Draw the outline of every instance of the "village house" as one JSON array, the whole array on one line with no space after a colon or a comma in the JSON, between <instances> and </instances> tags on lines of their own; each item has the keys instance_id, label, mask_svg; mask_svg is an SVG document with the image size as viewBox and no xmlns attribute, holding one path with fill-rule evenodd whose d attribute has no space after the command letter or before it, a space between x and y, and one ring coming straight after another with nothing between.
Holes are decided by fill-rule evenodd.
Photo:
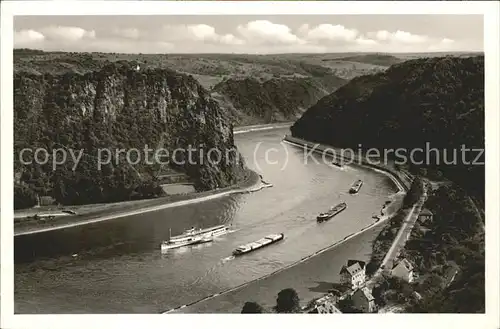
<instances>
[{"instance_id":1,"label":"village house","mask_svg":"<svg viewBox=\"0 0 500 329\"><path fill-rule=\"evenodd\" d=\"M371 313L375 311L376 309L375 300L371 292L367 287L357 289L352 295L351 298L353 305L356 309L360 310L365 313Z\"/></svg>"},{"instance_id":2,"label":"village house","mask_svg":"<svg viewBox=\"0 0 500 329\"><path fill-rule=\"evenodd\" d=\"M357 288L364 284L366 278L365 271L366 263L362 261L354 260L348 260L347 264L342 267L340 272L341 280L340 278L341 283L349 286L353 289Z\"/></svg>"},{"instance_id":3,"label":"village house","mask_svg":"<svg viewBox=\"0 0 500 329\"><path fill-rule=\"evenodd\" d=\"M312 309L307 313L316 314L323 314L342 313L335 305L339 298L330 294L329 294L315 301L313 307L312 305Z\"/></svg>"},{"instance_id":4,"label":"village house","mask_svg":"<svg viewBox=\"0 0 500 329\"><path fill-rule=\"evenodd\" d=\"M406 259L401 259L403 260L399 261L397 265L391 270L391 274L393 277L397 277L405 281L410 283L413 282L414 278L413 267L411 263Z\"/></svg>"},{"instance_id":5,"label":"village house","mask_svg":"<svg viewBox=\"0 0 500 329\"><path fill-rule=\"evenodd\" d=\"M39 196L37 197L38 201L38 206L45 206L52 205L55 203L55 199L53 197L49 196Z\"/></svg>"},{"instance_id":6,"label":"village house","mask_svg":"<svg viewBox=\"0 0 500 329\"><path fill-rule=\"evenodd\" d=\"M432 222L433 217L433 213L428 209L425 209L421 211L419 215L419 220L421 223Z\"/></svg>"}]
</instances>

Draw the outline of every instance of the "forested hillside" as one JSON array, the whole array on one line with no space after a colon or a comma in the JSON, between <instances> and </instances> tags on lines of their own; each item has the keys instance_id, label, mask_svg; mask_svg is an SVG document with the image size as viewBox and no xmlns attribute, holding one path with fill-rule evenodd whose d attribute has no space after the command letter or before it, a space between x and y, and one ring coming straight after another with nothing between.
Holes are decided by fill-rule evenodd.
<instances>
[{"instance_id":1,"label":"forested hillside","mask_svg":"<svg viewBox=\"0 0 500 329\"><path fill-rule=\"evenodd\" d=\"M232 126L224 112L201 85L194 78L166 69L152 69L138 71L126 64L115 63L87 73L44 74L16 73L14 77L14 148L17 209L30 204L34 194L52 196L61 204L79 204L117 201L158 196L163 193L154 178L161 168L152 151L147 160L144 151L146 146L154 150L164 147L169 153L176 149L205 149L205 153L193 152L193 161L187 161L187 153L177 152L174 169L187 174L200 191L234 184L244 173L242 159L234 148ZM84 152L74 171L74 162L68 153L68 161L54 169L51 157L47 163L27 165L21 163L20 153L25 147L33 151L24 154L26 162L36 149L45 149L50 155L57 148ZM109 163L98 167L99 149L109 150L112 158ZM218 149L222 157L220 161L208 161L206 149ZM126 153L116 154L118 149L128 150L137 149L140 153L132 152L127 160ZM169 162L172 169L173 158L171 153L163 162Z\"/></svg>"},{"instance_id":2,"label":"forested hillside","mask_svg":"<svg viewBox=\"0 0 500 329\"><path fill-rule=\"evenodd\" d=\"M441 57L411 60L391 66L388 70L382 73L355 78L335 92L323 98L305 112L292 128L292 135L309 140L357 150L360 144L363 149L374 148L381 150L400 149L401 153L406 155L406 164L412 166L414 170L423 168L430 169L437 175L443 175L459 184L473 194L480 196L484 195L484 165L478 162L484 161L484 156L472 165L480 151L469 151L463 159L460 149L484 149L484 56L466 58ZM413 161L410 161L410 152L415 149L423 150L413 153ZM427 153L426 149L437 149Z\"/></svg>"}]
</instances>

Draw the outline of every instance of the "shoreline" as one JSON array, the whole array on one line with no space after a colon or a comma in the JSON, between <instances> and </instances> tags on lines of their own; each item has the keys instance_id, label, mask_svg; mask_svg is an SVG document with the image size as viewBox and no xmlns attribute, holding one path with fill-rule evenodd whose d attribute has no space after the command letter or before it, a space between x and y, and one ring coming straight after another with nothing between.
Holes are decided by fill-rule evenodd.
<instances>
[{"instance_id":1,"label":"shoreline","mask_svg":"<svg viewBox=\"0 0 500 329\"><path fill-rule=\"evenodd\" d=\"M23 231L20 229L14 233L14 237L51 231L105 221L155 211L208 201L230 195L251 193L256 192L268 187L272 187L272 184L265 182L261 176L255 172L248 169L250 174L247 180L234 186L213 190L181 195L182 199L174 201L163 198L144 200L137 201L144 201L140 204L135 204L129 205L130 209L113 213L113 209L106 209L99 211L88 213L80 216L88 218L75 219L75 216L60 216L71 220L67 223L55 223L54 226L36 227L33 229L34 225L26 225L31 227ZM147 205L143 204L149 201Z\"/></svg>"},{"instance_id":2,"label":"shoreline","mask_svg":"<svg viewBox=\"0 0 500 329\"><path fill-rule=\"evenodd\" d=\"M370 169L374 171L385 175L391 179L396 186L400 192L405 192L409 190L409 185L401 178L396 170L383 166L367 163L365 159L361 158L362 159L356 158L354 162L349 163L354 164ZM305 148L310 147L314 147L313 153L324 154L326 149L338 151L340 149L318 143L309 142L299 138L288 135L286 135L283 140L285 142L291 145ZM340 155L336 156L336 158L342 161L347 160ZM353 159L346 159L351 161Z\"/></svg>"},{"instance_id":3,"label":"shoreline","mask_svg":"<svg viewBox=\"0 0 500 329\"><path fill-rule=\"evenodd\" d=\"M265 279L271 276L279 273L304 262L318 255L328 251L357 236L386 222L392 218L397 214L397 211L391 214L382 216L377 220L371 224L354 233L349 234L342 239L309 255L304 257L299 260L292 263L272 272L261 277L244 283L237 286L218 293L213 294L209 296L203 298L191 303L167 310L159 314L167 314L193 305L202 302L212 299L218 296L226 294L244 287L248 285ZM403 193L401 191L397 193Z\"/></svg>"},{"instance_id":4,"label":"shoreline","mask_svg":"<svg viewBox=\"0 0 500 329\"><path fill-rule=\"evenodd\" d=\"M292 122L276 122L274 123L264 124L260 124L245 126L235 127L233 130L233 135L243 134L245 133L261 131L266 130L280 129L289 127L294 123Z\"/></svg>"},{"instance_id":5,"label":"shoreline","mask_svg":"<svg viewBox=\"0 0 500 329\"><path fill-rule=\"evenodd\" d=\"M244 283L237 286L218 293L213 294L188 304L186 304L160 313L162 314L167 314L217 297L245 287L251 284L267 278L271 276L279 273L304 262L318 255L328 251L357 236L367 231L387 222L398 214L399 209L391 211L393 213L381 215L377 220L358 231L350 234L332 244L317 251L277 270L256 279ZM366 167L377 172L385 175L391 179L399 191L394 194L396 195L401 195L407 192L408 188L398 175L390 170L389 168L379 168L361 163L358 163L358 165ZM311 143L306 141L294 138L294 141L287 140L289 136L285 136L284 141L292 145L305 147L310 146ZM318 147L313 152L315 153L322 152L326 146L318 144ZM396 201L392 200L391 203Z\"/></svg>"},{"instance_id":6,"label":"shoreline","mask_svg":"<svg viewBox=\"0 0 500 329\"><path fill-rule=\"evenodd\" d=\"M124 201L113 203L90 204L62 207L47 207L38 211L37 208L22 209L18 211L14 211L14 237L24 235L33 234L87 224L154 211L191 204L199 202L203 202L234 194L252 193L267 187L272 187L272 185L264 181L261 175L247 168L249 172L250 177L245 181L237 183L232 186L213 190L174 195L159 198L128 201ZM242 134L259 131L279 129L288 127L294 122L275 122L277 123L261 124L237 127L233 129L233 135ZM39 218L48 218L48 220L43 222L33 222L36 216ZM16 223L16 219L26 219L31 221L27 223ZM72 211L78 210L76 215L68 213L67 210ZM90 207L101 208L87 210ZM252 180L250 184L247 181ZM129 208L124 211L123 208ZM258 177L260 177L260 186L259 181ZM74 218L77 216L81 218Z\"/></svg>"}]
</instances>

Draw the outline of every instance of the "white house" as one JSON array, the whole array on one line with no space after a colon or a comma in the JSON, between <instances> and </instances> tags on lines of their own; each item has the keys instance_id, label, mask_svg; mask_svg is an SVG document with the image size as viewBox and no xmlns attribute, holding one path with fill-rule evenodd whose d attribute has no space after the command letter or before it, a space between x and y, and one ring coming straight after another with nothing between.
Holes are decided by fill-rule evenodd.
<instances>
[{"instance_id":1,"label":"white house","mask_svg":"<svg viewBox=\"0 0 500 329\"><path fill-rule=\"evenodd\" d=\"M340 280L342 284L349 285L353 290L360 286L364 284L366 279L365 270L366 264L362 261L352 260L348 260L347 265L342 266L340 273L341 278Z\"/></svg>"},{"instance_id":2,"label":"white house","mask_svg":"<svg viewBox=\"0 0 500 329\"><path fill-rule=\"evenodd\" d=\"M413 267L411 263L406 259L402 259L391 271L391 275L395 277L397 277L403 279L403 280L411 283L414 279Z\"/></svg>"}]
</instances>

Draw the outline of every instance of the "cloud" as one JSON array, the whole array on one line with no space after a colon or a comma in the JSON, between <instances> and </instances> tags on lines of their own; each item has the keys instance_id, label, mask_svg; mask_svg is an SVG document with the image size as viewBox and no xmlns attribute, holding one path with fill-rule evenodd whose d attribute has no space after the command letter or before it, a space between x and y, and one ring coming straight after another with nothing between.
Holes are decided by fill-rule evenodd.
<instances>
[{"instance_id":1,"label":"cloud","mask_svg":"<svg viewBox=\"0 0 500 329\"><path fill-rule=\"evenodd\" d=\"M217 33L214 27L204 24L195 24L191 25L169 25L163 26L161 39L168 41L180 42L183 43L191 41L213 43L219 43L229 45L239 45L244 43L244 41L236 37L232 34L221 35Z\"/></svg>"},{"instance_id":2,"label":"cloud","mask_svg":"<svg viewBox=\"0 0 500 329\"><path fill-rule=\"evenodd\" d=\"M284 53L295 52L299 53L340 52L415 52L465 50L469 41L463 40L453 40L444 36L435 36L421 35L399 29L394 31L380 30L364 32L340 24L320 24L312 26L305 23L292 30L288 25L274 23L269 20L254 20L233 27L221 33L213 26L205 24L182 24L162 25L145 28L130 26L96 30L73 26L50 26L14 31L14 45L18 47L48 50L87 51L138 53L165 53L169 52L186 53Z\"/></svg>"},{"instance_id":3,"label":"cloud","mask_svg":"<svg viewBox=\"0 0 500 329\"><path fill-rule=\"evenodd\" d=\"M378 42L375 40L363 37L364 36L362 36L358 38L354 41L359 45L364 46L373 46L378 45Z\"/></svg>"},{"instance_id":4,"label":"cloud","mask_svg":"<svg viewBox=\"0 0 500 329\"><path fill-rule=\"evenodd\" d=\"M79 27L65 26L50 26L40 29L41 33L49 40L61 40L74 42L79 40L88 38L92 39L96 37L96 33L94 30L88 31L84 29Z\"/></svg>"},{"instance_id":5,"label":"cloud","mask_svg":"<svg viewBox=\"0 0 500 329\"><path fill-rule=\"evenodd\" d=\"M134 28L124 28L118 29L120 28L115 28L114 30L113 28L112 34L116 36L131 39L138 39L141 35L140 31L138 29Z\"/></svg>"},{"instance_id":6,"label":"cloud","mask_svg":"<svg viewBox=\"0 0 500 329\"><path fill-rule=\"evenodd\" d=\"M429 37L424 35L419 35L399 30L395 32L391 32L384 30L373 32L368 32L367 35L372 38L376 39L380 41L398 43L406 44L419 43L423 43L429 41Z\"/></svg>"},{"instance_id":7,"label":"cloud","mask_svg":"<svg viewBox=\"0 0 500 329\"><path fill-rule=\"evenodd\" d=\"M299 28L299 32L306 40L311 41L354 41L359 34L357 30L353 29L348 29L341 25L321 24L311 29L308 24L304 24Z\"/></svg>"},{"instance_id":8,"label":"cloud","mask_svg":"<svg viewBox=\"0 0 500 329\"><path fill-rule=\"evenodd\" d=\"M442 44L453 44L455 41L451 39L445 38L444 37L441 41Z\"/></svg>"},{"instance_id":9,"label":"cloud","mask_svg":"<svg viewBox=\"0 0 500 329\"><path fill-rule=\"evenodd\" d=\"M241 36L250 44L304 44L304 42L291 32L291 30L288 26L280 24L276 24L266 20L257 20L255 21L251 21L244 25L239 25L236 29Z\"/></svg>"},{"instance_id":10,"label":"cloud","mask_svg":"<svg viewBox=\"0 0 500 329\"><path fill-rule=\"evenodd\" d=\"M14 34L14 46L18 47L22 47L27 46L39 44L41 42L45 39L45 36L39 32L29 29L31 30L27 30L15 31Z\"/></svg>"}]
</instances>

